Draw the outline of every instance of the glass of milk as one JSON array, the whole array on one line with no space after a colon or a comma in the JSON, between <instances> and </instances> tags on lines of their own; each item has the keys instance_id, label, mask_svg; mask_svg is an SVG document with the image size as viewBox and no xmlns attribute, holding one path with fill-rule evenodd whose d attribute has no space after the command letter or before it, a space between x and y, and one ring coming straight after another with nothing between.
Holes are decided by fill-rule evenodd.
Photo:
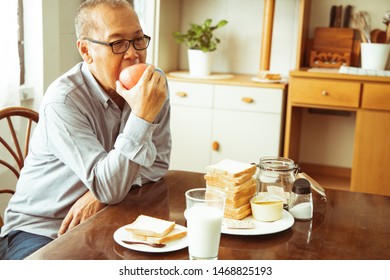
<instances>
[{"instance_id":1,"label":"glass of milk","mask_svg":"<svg viewBox=\"0 0 390 280\"><path fill-rule=\"evenodd\" d=\"M185 193L186 201L186 209L184 214L187 221L187 233L189 256L190 260L214 260L218 259L218 254L221 232L221 227L226 199L226 195L223 191L207 188L198 188L196 189L191 189Z\"/></svg>"}]
</instances>

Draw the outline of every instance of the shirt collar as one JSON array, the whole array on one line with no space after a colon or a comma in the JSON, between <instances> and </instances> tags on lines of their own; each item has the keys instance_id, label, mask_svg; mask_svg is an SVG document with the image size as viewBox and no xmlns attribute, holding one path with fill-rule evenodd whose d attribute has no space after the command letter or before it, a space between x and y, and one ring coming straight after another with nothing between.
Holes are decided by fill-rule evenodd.
<instances>
[{"instance_id":1,"label":"shirt collar","mask_svg":"<svg viewBox=\"0 0 390 280\"><path fill-rule=\"evenodd\" d=\"M110 99L112 103L111 99L102 88L97 81L90 71L86 62L83 62L83 64L81 70L87 85L90 89L91 93L95 95L104 106L106 109L109 105L108 103Z\"/></svg>"}]
</instances>

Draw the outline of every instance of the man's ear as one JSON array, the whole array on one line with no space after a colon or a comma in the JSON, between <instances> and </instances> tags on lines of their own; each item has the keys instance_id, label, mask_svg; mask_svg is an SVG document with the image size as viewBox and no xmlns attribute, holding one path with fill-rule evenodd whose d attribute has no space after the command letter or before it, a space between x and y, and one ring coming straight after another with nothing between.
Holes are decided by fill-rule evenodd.
<instances>
[{"instance_id":1,"label":"man's ear","mask_svg":"<svg viewBox=\"0 0 390 280\"><path fill-rule=\"evenodd\" d=\"M89 45L83 40L79 40L81 39L77 40L77 47L82 58L85 62L89 64L92 63L93 60L91 55L89 51Z\"/></svg>"}]
</instances>

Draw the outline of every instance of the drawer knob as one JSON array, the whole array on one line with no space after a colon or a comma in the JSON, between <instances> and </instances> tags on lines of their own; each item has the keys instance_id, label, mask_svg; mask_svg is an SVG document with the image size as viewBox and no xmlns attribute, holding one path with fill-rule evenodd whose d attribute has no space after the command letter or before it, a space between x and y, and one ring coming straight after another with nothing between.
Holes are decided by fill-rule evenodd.
<instances>
[{"instance_id":1,"label":"drawer knob","mask_svg":"<svg viewBox=\"0 0 390 280\"><path fill-rule=\"evenodd\" d=\"M218 151L219 149L219 142L218 141L214 141L212 144L212 148L214 151Z\"/></svg>"},{"instance_id":2,"label":"drawer knob","mask_svg":"<svg viewBox=\"0 0 390 280\"><path fill-rule=\"evenodd\" d=\"M249 97L242 97L241 100L246 103L253 103L254 102L253 98Z\"/></svg>"},{"instance_id":3,"label":"drawer knob","mask_svg":"<svg viewBox=\"0 0 390 280\"><path fill-rule=\"evenodd\" d=\"M183 98L186 97L187 97L187 93L185 92L177 92L176 95Z\"/></svg>"},{"instance_id":4,"label":"drawer knob","mask_svg":"<svg viewBox=\"0 0 390 280\"><path fill-rule=\"evenodd\" d=\"M328 92L325 90L323 90L322 93L323 96L328 96Z\"/></svg>"}]
</instances>

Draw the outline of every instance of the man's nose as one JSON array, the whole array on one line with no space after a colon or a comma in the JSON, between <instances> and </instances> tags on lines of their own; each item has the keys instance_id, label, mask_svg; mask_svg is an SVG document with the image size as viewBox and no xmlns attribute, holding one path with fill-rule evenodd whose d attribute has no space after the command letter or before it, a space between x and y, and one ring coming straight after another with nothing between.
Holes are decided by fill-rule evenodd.
<instances>
[{"instance_id":1,"label":"man's nose","mask_svg":"<svg viewBox=\"0 0 390 280\"><path fill-rule=\"evenodd\" d=\"M133 59L138 57L138 55L137 51L134 47L131 43L127 51L125 52L124 57L124 58L128 58Z\"/></svg>"}]
</instances>

